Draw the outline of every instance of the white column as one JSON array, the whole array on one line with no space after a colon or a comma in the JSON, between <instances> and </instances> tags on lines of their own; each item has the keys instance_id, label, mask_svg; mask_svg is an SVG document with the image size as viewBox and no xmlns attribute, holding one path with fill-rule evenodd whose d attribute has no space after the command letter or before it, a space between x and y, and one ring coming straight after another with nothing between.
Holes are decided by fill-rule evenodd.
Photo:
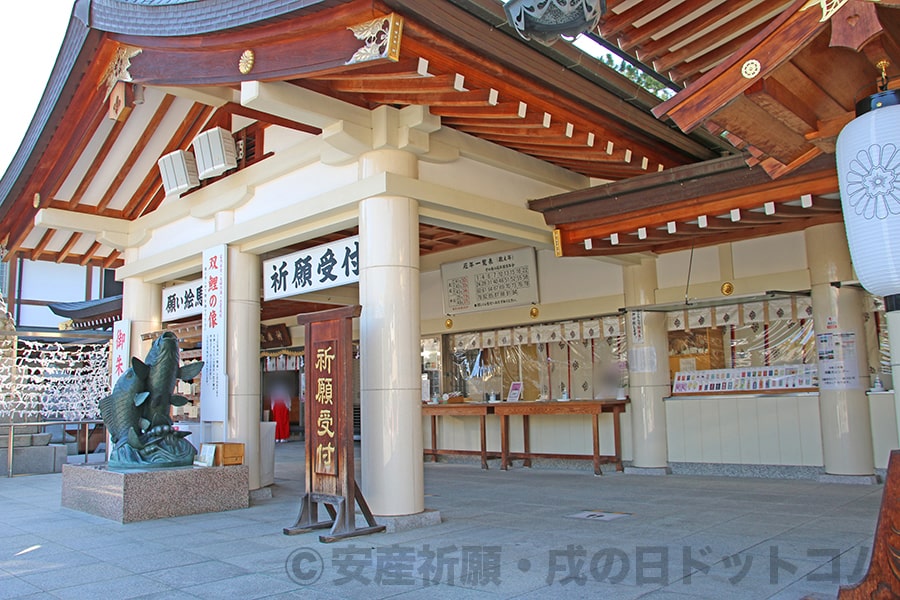
<instances>
[{"instance_id":1,"label":"white column","mask_svg":"<svg viewBox=\"0 0 900 600\"><path fill-rule=\"evenodd\" d=\"M226 367L229 395L227 440L245 444L245 462L249 467L249 490L260 488L259 440L260 422L260 364L259 357L260 335L260 295L261 269L259 257L244 253L229 246L227 260L227 350Z\"/></svg>"},{"instance_id":2,"label":"white column","mask_svg":"<svg viewBox=\"0 0 900 600\"><path fill-rule=\"evenodd\" d=\"M828 475L871 476L874 472L874 464L869 406L865 391L869 381L863 318L864 307L862 290L851 286L836 287L832 283L854 279L843 224L836 223L816 226L804 230L810 276L815 334L833 341L842 340L844 362L840 365L849 383L829 384L835 377L824 377L822 362L819 366L819 402L825 470Z\"/></svg>"},{"instance_id":3,"label":"white column","mask_svg":"<svg viewBox=\"0 0 900 600\"><path fill-rule=\"evenodd\" d=\"M633 467L639 469L668 469L666 418L663 398L671 394L668 367L668 345L665 313L634 310L626 315L627 344L629 357L629 386L632 439ZM654 304L657 286L656 259L643 259L639 265L629 265L624 268L624 289L626 306L633 307Z\"/></svg>"},{"instance_id":4,"label":"white column","mask_svg":"<svg viewBox=\"0 0 900 600\"><path fill-rule=\"evenodd\" d=\"M161 321L162 315L162 287L158 284L148 284L138 277L131 277L123 279L122 320L131 320L131 356L144 359L151 346L152 342L142 342L141 334L159 331L162 327ZM129 249L126 252L126 262L136 251Z\"/></svg>"},{"instance_id":5,"label":"white column","mask_svg":"<svg viewBox=\"0 0 900 600\"><path fill-rule=\"evenodd\" d=\"M413 199L395 196L379 196L363 200L359 205L360 259L359 297L362 308L360 321L361 375L361 485L365 498L374 514L388 516L415 514L424 511L423 455L421 421L419 254L418 241L418 202ZM390 172L413 178L418 177L417 160L414 154L393 150L379 150L362 155L359 163L361 178L382 172Z\"/></svg>"}]
</instances>

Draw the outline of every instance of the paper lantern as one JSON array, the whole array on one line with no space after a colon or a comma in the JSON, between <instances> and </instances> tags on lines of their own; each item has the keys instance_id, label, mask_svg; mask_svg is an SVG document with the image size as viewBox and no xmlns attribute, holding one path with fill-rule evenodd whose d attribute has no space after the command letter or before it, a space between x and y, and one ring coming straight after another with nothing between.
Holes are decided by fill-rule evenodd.
<instances>
[{"instance_id":1,"label":"paper lantern","mask_svg":"<svg viewBox=\"0 0 900 600\"><path fill-rule=\"evenodd\" d=\"M574 37L595 27L605 8L605 1L597 0L509 0L504 6L508 21L524 39L533 39L547 45L553 44L561 36Z\"/></svg>"},{"instance_id":2,"label":"paper lantern","mask_svg":"<svg viewBox=\"0 0 900 600\"><path fill-rule=\"evenodd\" d=\"M900 94L893 90L871 96L857 105L857 117L844 128L838 137L836 151L837 169L844 221L852 262L860 283L870 293L882 296L900 293Z\"/></svg>"},{"instance_id":3,"label":"paper lantern","mask_svg":"<svg viewBox=\"0 0 900 600\"><path fill-rule=\"evenodd\" d=\"M158 160L158 164L166 195L179 194L199 185L198 171L194 155L184 150L177 150L162 157Z\"/></svg>"},{"instance_id":4,"label":"paper lantern","mask_svg":"<svg viewBox=\"0 0 900 600\"><path fill-rule=\"evenodd\" d=\"M198 134L194 139L192 145L196 156L199 178L204 179L215 177L237 166L236 157L236 147L231 133L223 128L217 127Z\"/></svg>"}]
</instances>

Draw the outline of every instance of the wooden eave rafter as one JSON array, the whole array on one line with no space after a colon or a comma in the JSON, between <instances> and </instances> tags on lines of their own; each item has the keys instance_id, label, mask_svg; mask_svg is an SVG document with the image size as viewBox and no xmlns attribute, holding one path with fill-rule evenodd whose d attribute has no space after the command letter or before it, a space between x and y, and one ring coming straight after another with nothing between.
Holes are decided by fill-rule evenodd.
<instances>
[{"instance_id":1,"label":"wooden eave rafter","mask_svg":"<svg viewBox=\"0 0 900 600\"><path fill-rule=\"evenodd\" d=\"M429 69L434 75L459 73L465 76L467 89L498 90L498 113L504 106L514 110L520 102L526 104L528 116L551 115L551 122L571 123L583 132L593 132L604 144L611 140L617 147L630 148L635 157L649 157L647 170L654 171L660 163L666 168L696 160L705 160L716 156L715 152L652 118L644 111L594 84L539 52L523 46L521 40L476 19L453 3L442 0L383 0L386 5L404 15L404 49L428 59ZM493 11L502 10L496 3L469 2ZM466 131L465 124L455 120L453 127ZM628 168L616 179L631 176ZM441 114L439 106L432 111Z\"/></svg>"},{"instance_id":2,"label":"wooden eave rafter","mask_svg":"<svg viewBox=\"0 0 900 600\"><path fill-rule=\"evenodd\" d=\"M199 131L237 115L317 135L319 128L267 115L227 101L216 108L195 102L191 107L168 96L151 116L146 106L124 115L114 125L106 125L106 71L121 48L140 50L130 58L129 79L150 89L215 85L227 90L249 80L288 81L364 107L425 105L448 126L588 176L616 180L717 156L710 147L658 121L644 109L569 68L489 25L451 2L432 0L356 0L319 11L298 11L266 23L199 35L147 37L92 31L97 40L88 59L77 62L71 79L81 82L57 108L56 132L46 134L48 151L39 167L33 169L0 228L11 252L47 260L116 267L122 264L121 253L79 233L34 229L34 193L40 193L40 206L131 221L156 209L165 198L156 163L159 156L148 156L150 131L160 131L179 105L179 125L161 134L169 137L162 154L186 148ZM347 28L395 12L405 19L400 58L395 63L385 57L357 63L349 59L364 44ZM142 113L148 134L139 138L124 154L118 147L138 111ZM256 53L253 68L243 75L238 68L241 54L250 48ZM422 238L423 253L449 245ZM112 163L118 168L112 182L101 181ZM68 182L79 162L78 180ZM56 196L66 182L67 196ZM503 8L491 3L491 15Z\"/></svg>"},{"instance_id":3,"label":"wooden eave rafter","mask_svg":"<svg viewBox=\"0 0 900 600\"><path fill-rule=\"evenodd\" d=\"M813 225L841 221L840 202L831 197L837 194L837 177L831 157L819 157L790 175L772 181L761 166L747 167L742 157L730 157L570 193L531 201L530 207L544 214L546 222L557 228L563 256L604 256L645 252L661 253L801 230Z\"/></svg>"},{"instance_id":4,"label":"wooden eave rafter","mask_svg":"<svg viewBox=\"0 0 900 600\"><path fill-rule=\"evenodd\" d=\"M854 103L874 90L878 74L875 64L880 58L891 61L890 74L900 73L896 60L900 58L900 49L895 36L899 34L896 2L873 3L861 0L848 1L827 21L822 21L822 10L818 5L804 9L806 2L797 0L717 66L697 79L673 98L652 110L658 117L671 119L685 132L703 125L711 131L727 131L728 138L738 147L746 147L772 177L779 177L796 169L821 154L833 154L837 132L854 117ZM675 58L660 58L658 65L665 67Z\"/></svg>"}]
</instances>

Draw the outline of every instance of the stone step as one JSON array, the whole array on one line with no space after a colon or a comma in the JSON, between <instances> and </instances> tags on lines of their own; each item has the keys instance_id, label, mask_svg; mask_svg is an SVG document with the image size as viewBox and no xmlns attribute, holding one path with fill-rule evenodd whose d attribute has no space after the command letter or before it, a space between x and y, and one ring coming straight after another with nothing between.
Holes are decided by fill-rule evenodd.
<instances>
[{"instance_id":1,"label":"stone step","mask_svg":"<svg viewBox=\"0 0 900 600\"><path fill-rule=\"evenodd\" d=\"M39 426L22 424L21 425L16 423L14 430L16 436L23 434L31 434L40 433L41 428ZM4 436L8 436L10 427L6 425L4 426L0 426L0 435Z\"/></svg>"},{"instance_id":2,"label":"stone step","mask_svg":"<svg viewBox=\"0 0 900 600\"><path fill-rule=\"evenodd\" d=\"M20 435L17 431L13 437L13 442L14 448L28 447L32 445L32 433ZM9 435L4 436L0 436L0 448L4 449L8 448L9 440Z\"/></svg>"},{"instance_id":3,"label":"stone step","mask_svg":"<svg viewBox=\"0 0 900 600\"><path fill-rule=\"evenodd\" d=\"M32 446L46 446L50 444L52 435L51 433L37 433L32 435Z\"/></svg>"}]
</instances>

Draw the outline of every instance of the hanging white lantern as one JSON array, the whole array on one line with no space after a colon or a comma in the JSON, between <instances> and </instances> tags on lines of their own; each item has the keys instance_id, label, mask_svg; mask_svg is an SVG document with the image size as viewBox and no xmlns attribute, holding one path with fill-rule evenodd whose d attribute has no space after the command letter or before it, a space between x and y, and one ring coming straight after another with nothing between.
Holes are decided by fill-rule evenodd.
<instances>
[{"instance_id":1,"label":"hanging white lantern","mask_svg":"<svg viewBox=\"0 0 900 600\"><path fill-rule=\"evenodd\" d=\"M605 0L509 0L504 6L508 21L524 39L532 39L551 46L560 36L574 37L595 27L605 9Z\"/></svg>"},{"instance_id":2,"label":"hanging white lantern","mask_svg":"<svg viewBox=\"0 0 900 600\"><path fill-rule=\"evenodd\" d=\"M843 129L837 139L836 160L843 214L852 263L861 284L870 293L881 296L900 294L900 92L892 90L875 95L857 105L857 117Z\"/></svg>"}]
</instances>

